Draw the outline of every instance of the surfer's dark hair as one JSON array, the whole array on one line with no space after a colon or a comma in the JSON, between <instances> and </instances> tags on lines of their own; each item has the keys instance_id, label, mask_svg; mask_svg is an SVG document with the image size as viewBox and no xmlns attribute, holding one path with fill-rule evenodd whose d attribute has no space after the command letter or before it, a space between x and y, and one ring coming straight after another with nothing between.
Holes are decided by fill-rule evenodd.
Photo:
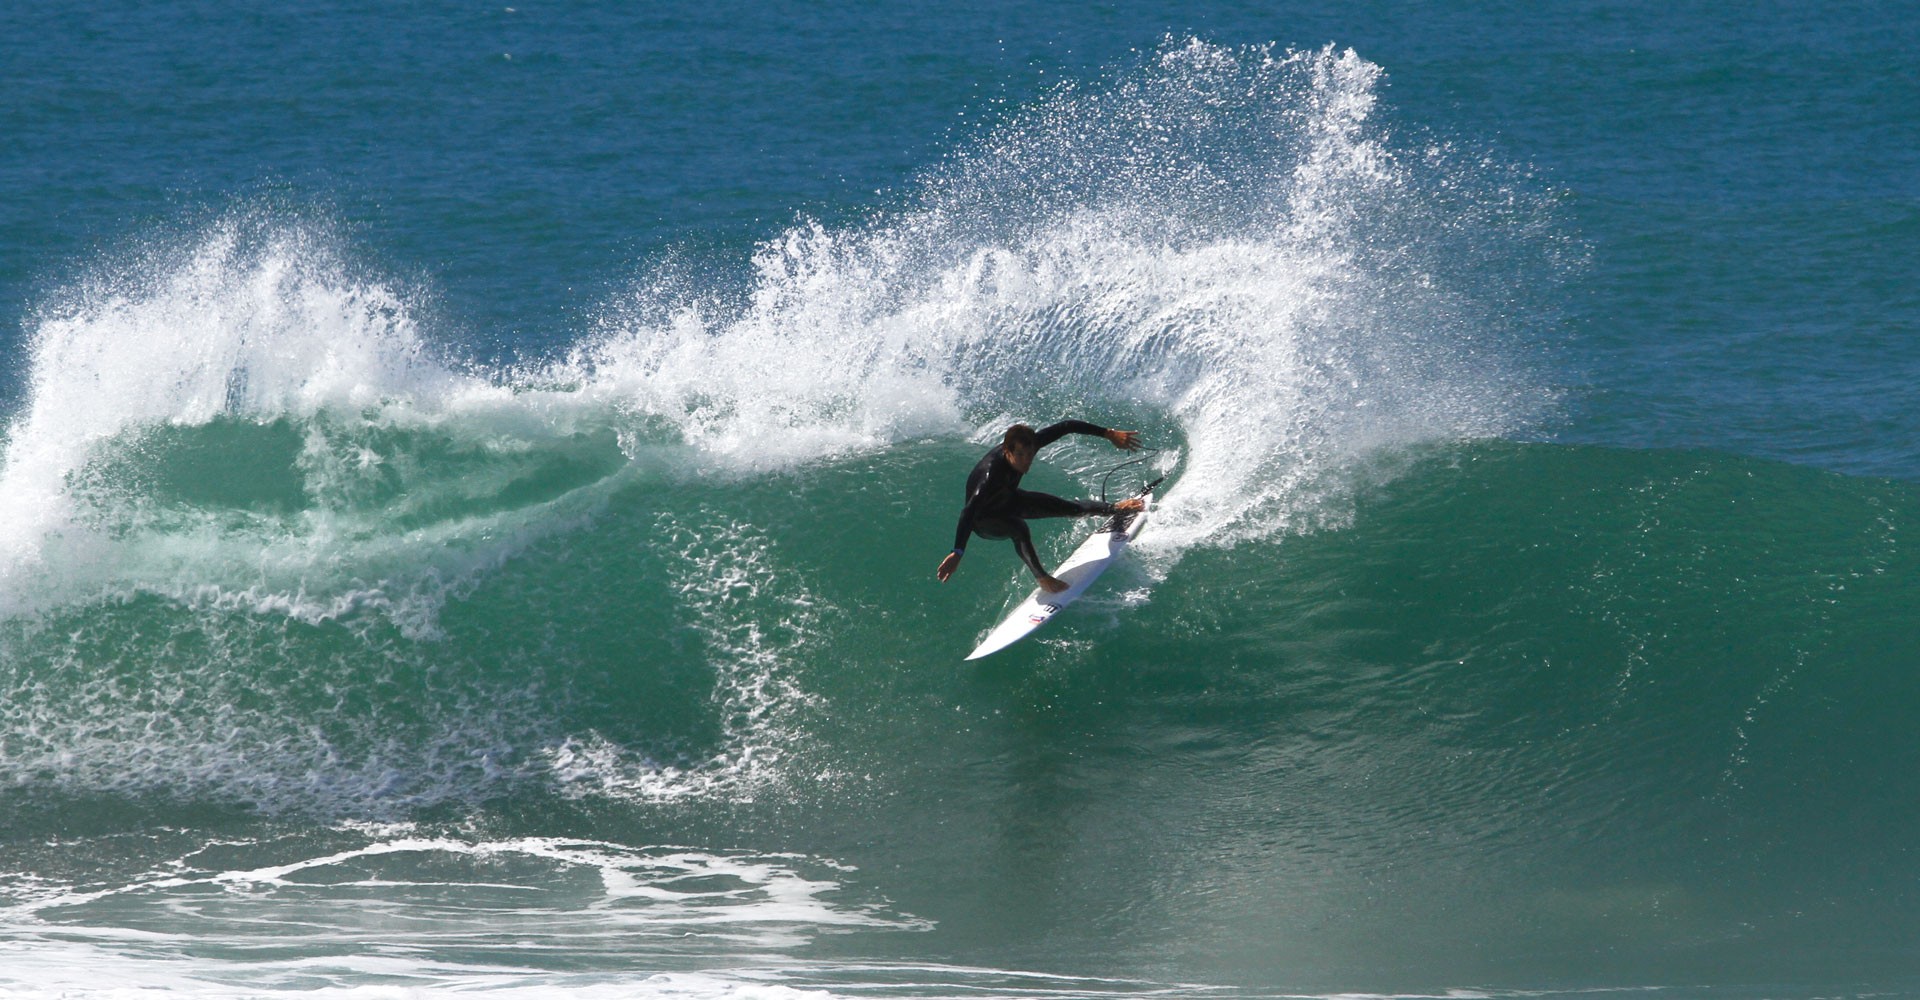
<instances>
[{"instance_id":1,"label":"surfer's dark hair","mask_svg":"<svg viewBox=\"0 0 1920 1000\"><path fill-rule=\"evenodd\" d=\"M1003 447L1010 448L1017 448L1027 451L1037 450L1038 444L1037 434L1034 428L1024 423L1017 423L1009 428L1006 432L1003 439Z\"/></svg>"}]
</instances>

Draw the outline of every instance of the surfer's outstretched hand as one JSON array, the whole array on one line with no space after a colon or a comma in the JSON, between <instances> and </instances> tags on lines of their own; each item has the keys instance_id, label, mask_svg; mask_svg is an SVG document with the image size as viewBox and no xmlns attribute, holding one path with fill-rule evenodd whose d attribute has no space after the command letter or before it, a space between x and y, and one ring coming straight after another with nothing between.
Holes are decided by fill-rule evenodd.
<instances>
[{"instance_id":1,"label":"surfer's outstretched hand","mask_svg":"<svg viewBox=\"0 0 1920 1000\"><path fill-rule=\"evenodd\" d=\"M944 583L952 575L960 561L961 555L957 552L950 552L943 560L937 570L937 579Z\"/></svg>"},{"instance_id":2,"label":"surfer's outstretched hand","mask_svg":"<svg viewBox=\"0 0 1920 1000\"><path fill-rule=\"evenodd\" d=\"M1140 449L1141 445L1136 432L1115 430L1109 430L1105 432L1105 437L1117 448L1128 451Z\"/></svg>"}]
</instances>

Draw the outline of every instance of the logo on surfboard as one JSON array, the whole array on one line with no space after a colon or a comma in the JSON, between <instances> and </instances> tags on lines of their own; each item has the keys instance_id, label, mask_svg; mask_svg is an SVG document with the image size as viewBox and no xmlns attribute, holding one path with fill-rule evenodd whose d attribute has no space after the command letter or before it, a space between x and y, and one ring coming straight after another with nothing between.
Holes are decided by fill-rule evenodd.
<instances>
[{"instance_id":1,"label":"logo on surfboard","mask_svg":"<svg viewBox=\"0 0 1920 1000\"><path fill-rule=\"evenodd\" d=\"M1036 625L1046 622L1055 613L1059 610L1059 606L1052 604L1041 604L1029 617L1029 621Z\"/></svg>"}]
</instances>

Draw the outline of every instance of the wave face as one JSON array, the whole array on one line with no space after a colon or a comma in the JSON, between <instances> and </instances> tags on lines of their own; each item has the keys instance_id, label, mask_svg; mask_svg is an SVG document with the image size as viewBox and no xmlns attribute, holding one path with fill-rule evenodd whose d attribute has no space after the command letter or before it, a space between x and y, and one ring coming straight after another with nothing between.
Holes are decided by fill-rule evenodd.
<instances>
[{"instance_id":1,"label":"wave face","mask_svg":"<svg viewBox=\"0 0 1920 1000\"><path fill-rule=\"evenodd\" d=\"M605 970L581 989L631 990L639 966L652 993L1139 994L1188 978L1255 989L1421 988L1543 979L1564 987L1698 982L1729 963L1789 978L1812 943L1867 979L1899 971L1914 904L1870 886L1912 878L1914 641L1902 623L1920 577L1900 539L1920 508L1910 487L1716 455L1519 444L1554 414L1552 286L1581 255L1525 173L1383 123L1380 68L1348 52L1228 49L1190 41L1098 85L1064 86L926 172L896 206L844 227L803 221L755 250L745 275L670 262L600 307L577 339L512 369L471 364L424 328L420 300L361 266L327 223L256 208L108 261L31 316L28 376L0 465L0 814L25 868L1 884L7 925L72 962L143 962L116 942L124 931L223 991L490 982L538 993L574 969ZM933 586L967 467L1006 422L1068 416L1140 429L1171 484L1134 565L1041 637L972 672L955 664L1022 582L1010 557L983 546L946 588ZM1117 457L1079 439L1049 449L1035 486L1091 494ZM240 961L311 917L324 942ZM496 937L446 915L452 897L501 917ZM613 918L604 938L567 930L580 912ZM390 966L345 944L388 933ZM1046 532L1056 560L1075 532Z\"/></svg>"}]
</instances>

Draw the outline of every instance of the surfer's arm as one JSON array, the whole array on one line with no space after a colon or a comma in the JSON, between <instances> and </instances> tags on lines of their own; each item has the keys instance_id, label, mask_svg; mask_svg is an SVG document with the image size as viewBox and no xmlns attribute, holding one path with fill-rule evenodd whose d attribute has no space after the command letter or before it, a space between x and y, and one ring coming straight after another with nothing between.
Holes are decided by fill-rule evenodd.
<instances>
[{"instance_id":1,"label":"surfer's arm","mask_svg":"<svg viewBox=\"0 0 1920 1000\"><path fill-rule=\"evenodd\" d=\"M953 549L941 562L936 574L939 581L944 582L949 578L958 566L972 532L976 514L977 497L969 501L963 510L958 521Z\"/></svg>"},{"instance_id":2,"label":"surfer's arm","mask_svg":"<svg viewBox=\"0 0 1920 1000\"><path fill-rule=\"evenodd\" d=\"M1037 448L1045 446L1068 434L1080 434L1104 438L1122 450L1137 450L1140 446L1136 432L1112 430L1084 421L1070 419L1053 424L1037 432Z\"/></svg>"},{"instance_id":3,"label":"surfer's arm","mask_svg":"<svg viewBox=\"0 0 1920 1000\"><path fill-rule=\"evenodd\" d=\"M940 564L936 572L937 579L944 583L955 571L964 553L964 544L971 530L972 519L969 513L963 514L958 539L955 546Z\"/></svg>"}]
</instances>

